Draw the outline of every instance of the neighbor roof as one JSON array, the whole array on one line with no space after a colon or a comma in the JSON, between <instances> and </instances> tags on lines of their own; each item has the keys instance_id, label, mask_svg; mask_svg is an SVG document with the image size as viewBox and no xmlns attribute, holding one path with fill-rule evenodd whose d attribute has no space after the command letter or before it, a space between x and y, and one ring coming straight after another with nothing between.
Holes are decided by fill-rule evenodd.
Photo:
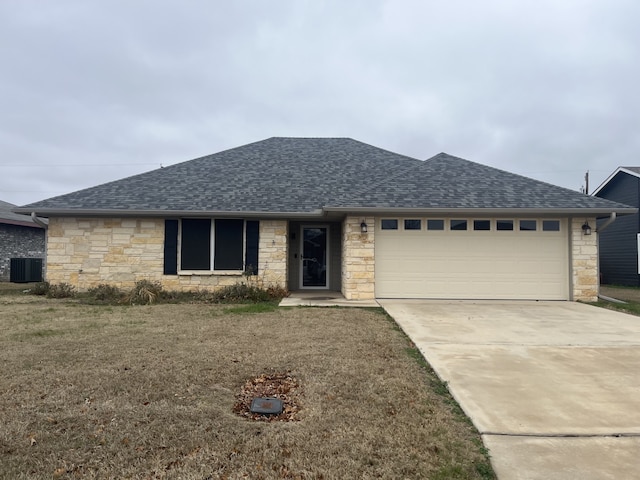
<instances>
[{"instance_id":1,"label":"neighbor roof","mask_svg":"<svg viewBox=\"0 0 640 480\"><path fill-rule=\"evenodd\" d=\"M617 176L617 174L621 172L627 174L637 177L640 177L640 167L623 167L621 166L616 169L600 186L596 188L592 194L596 195L610 183L613 178Z\"/></svg>"},{"instance_id":2,"label":"neighbor roof","mask_svg":"<svg viewBox=\"0 0 640 480\"><path fill-rule=\"evenodd\" d=\"M21 214L13 213L12 209L16 208L16 205L6 202L0 200L0 223L7 224L30 227L33 228L43 228L43 227L34 222L30 216L25 215Z\"/></svg>"},{"instance_id":3,"label":"neighbor roof","mask_svg":"<svg viewBox=\"0 0 640 480\"><path fill-rule=\"evenodd\" d=\"M287 138L275 137L193 160L20 207L17 211L28 213L34 211L41 215L190 215L215 214L220 215L321 216L331 212L350 211L452 211L471 210L502 211L518 209L524 212L544 210L550 213L634 213L634 208L590 196L468 161L442 153L424 161L391 152L347 138Z\"/></svg>"}]
</instances>

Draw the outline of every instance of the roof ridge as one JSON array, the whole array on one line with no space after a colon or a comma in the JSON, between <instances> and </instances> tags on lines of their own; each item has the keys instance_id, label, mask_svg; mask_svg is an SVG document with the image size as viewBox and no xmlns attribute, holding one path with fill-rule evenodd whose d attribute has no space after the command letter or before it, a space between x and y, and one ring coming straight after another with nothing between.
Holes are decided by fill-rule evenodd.
<instances>
[{"instance_id":1,"label":"roof ridge","mask_svg":"<svg viewBox=\"0 0 640 480\"><path fill-rule=\"evenodd\" d=\"M393 175L387 177L377 182L372 183L361 189L354 191L354 194L348 196L350 197L364 193L380 186L414 169L422 168L422 164L417 164L411 166L404 169L400 169ZM420 162L424 162L424 161L417 159L413 159Z\"/></svg>"},{"instance_id":2,"label":"roof ridge","mask_svg":"<svg viewBox=\"0 0 640 480\"><path fill-rule=\"evenodd\" d=\"M421 162L406 168L398 170L397 173L379 181L354 192L354 196L359 195L385 184L386 183L393 180L398 177L407 173L414 169L418 169L423 167L425 163L435 159L442 156L446 156L462 160L466 160L465 159L458 157L453 156L444 152L441 152L425 160L421 160L413 157L409 157L401 154L395 154Z\"/></svg>"}]
</instances>

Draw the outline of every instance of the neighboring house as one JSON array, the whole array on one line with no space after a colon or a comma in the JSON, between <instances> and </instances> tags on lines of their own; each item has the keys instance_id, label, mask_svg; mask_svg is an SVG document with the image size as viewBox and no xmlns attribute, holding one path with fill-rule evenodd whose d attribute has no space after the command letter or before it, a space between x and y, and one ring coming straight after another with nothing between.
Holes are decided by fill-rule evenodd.
<instances>
[{"instance_id":1,"label":"neighboring house","mask_svg":"<svg viewBox=\"0 0 640 480\"><path fill-rule=\"evenodd\" d=\"M33 221L30 216L14 213L11 210L17 206L0 200L0 281L9 281L11 277L10 267L12 258L36 258L43 259L45 256L45 231L44 227Z\"/></svg>"},{"instance_id":2,"label":"neighboring house","mask_svg":"<svg viewBox=\"0 0 640 480\"><path fill-rule=\"evenodd\" d=\"M272 138L18 208L18 212L49 217L47 278L51 283L68 282L82 290L105 282L128 288L141 279L160 281L166 289L210 289L243 281L243 272L255 273L265 282L293 290L324 289L342 291L346 299L407 298L596 300L598 285L596 234L586 235L582 225L595 226L597 217L635 213L632 207L561 188L441 153L425 161L393 153L347 138Z\"/></svg>"},{"instance_id":3,"label":"neighboring house","mask_svg":"<svg viewBox=\"0 0 640 480\"><path fill-rule=\"evenodd\" d=\"M640 215L636 213L619 219L602 232L599 238L599 248L601 279L602 283L607 284L634 286L640 286L640 270L638 253L640 244ZM593 192L594 196L626 204L631 206L640 207L640 167L619 167Z\"/></svg>"}]
</instances>

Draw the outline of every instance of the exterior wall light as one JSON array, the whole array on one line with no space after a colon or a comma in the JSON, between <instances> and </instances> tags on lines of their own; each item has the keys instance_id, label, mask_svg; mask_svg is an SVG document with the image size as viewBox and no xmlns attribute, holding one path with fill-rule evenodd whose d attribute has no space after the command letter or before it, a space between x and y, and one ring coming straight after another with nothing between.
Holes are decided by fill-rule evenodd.
<instances>
[{"instance_id":1,"label":"exterior wall light","mask_svg":"<svg viewBox=\"0 0 640 480\"><path fill-rule=\"evenodd\" d=\"M364 219L363 219L360 225L361 231L363 233L367 233L368 229L367 225Z\"/></svg>"},{"instance_id":2,"label":"exterior wall light","mask_svg":"<svg viewBox=\"0 0 640 480\"><path fill-rule=\"evenodd\" d=\"M591 235L592 231L590 226L586 220L585 222L582 226L582 230L584 235Z\"/></svg>"}]
</instances>

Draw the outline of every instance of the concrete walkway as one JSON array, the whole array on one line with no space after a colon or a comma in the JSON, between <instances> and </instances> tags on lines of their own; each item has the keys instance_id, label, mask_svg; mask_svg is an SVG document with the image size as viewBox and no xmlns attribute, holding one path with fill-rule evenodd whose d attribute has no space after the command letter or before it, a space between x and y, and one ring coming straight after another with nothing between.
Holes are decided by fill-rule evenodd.
<instances>
[{"instance_id":1,"label":"concrete walkway","mask_svg":"<svg viewBox=\"0 0 640 480\"><path fill-rule=\"evenodd\" d=\"M500 480L523 479L640 479L640 318L573 302L509 302L378 300L418 347L478 429L491 455L494 468Z\"/></svg>"},{"instance_id":2,"label":"concrete walkway","mask_svg":"<svg viewBox=\"0 0 640 480\"><path fill-rule=\"evenodd\" d=\"M380 307L376 300L346 300L341 292L325 290L308 290L306 291L297 291L291 292L289 296L282 299L279 306L283 307L302 306L327 307L332 307L336 306L343 307Z\"/></svg>"}]
</instances>

